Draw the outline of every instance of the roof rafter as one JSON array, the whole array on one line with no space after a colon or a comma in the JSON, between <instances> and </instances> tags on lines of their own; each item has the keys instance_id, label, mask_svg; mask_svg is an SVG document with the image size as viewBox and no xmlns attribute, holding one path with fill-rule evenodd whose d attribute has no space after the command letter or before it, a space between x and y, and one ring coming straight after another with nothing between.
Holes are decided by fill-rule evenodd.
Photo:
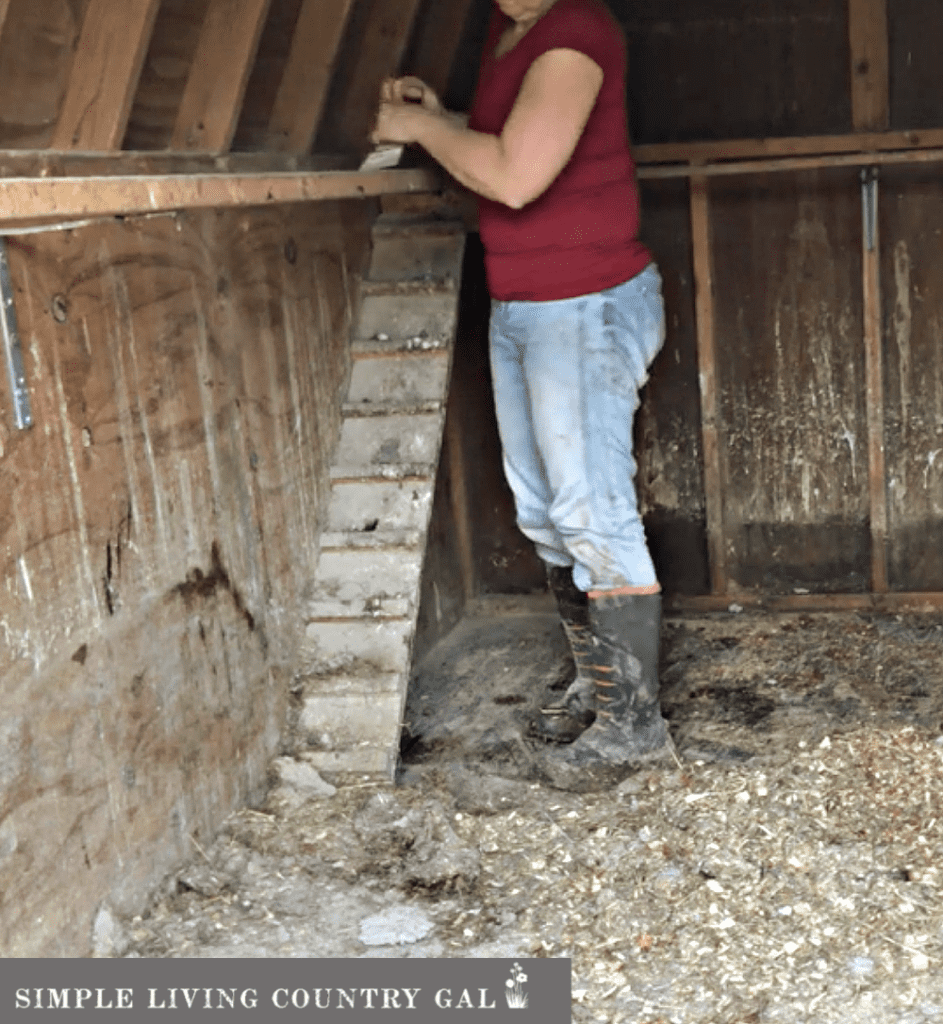
<instances>
[{"instance_id":1,"label":"roof rafter","mask_svg":"<svg viewBox=\"0 0 943 1024\"><path fill-rule=\"evenodd\" d=\"M851 92L853 125L858 130L885 130L890 124L889 73L889 52L887 0L848 0L849 37L851 53Z\"/></svg>"},{"instance_id":2,"label":"roof rafter","mask_svg":"<svg viewBox=\"0 0 943 1024\"><path fill-rule=\"evenodd\" d=\"M188 149L221 152L229 148L235 131L247 83L271 0L211 0L202 28L193 64L181 102L171 142L171 148L181 150Z\"/></svg>"},{"instance_id":3,"label":"roof rafter","mask_svg":"<svg viewBox=\"0 0 943 1024\"><path fill-rule=\"evenodd\" d=\"M278 152L307 153L312 147L329 89L331 77L353 0L303 0L290 50L269 123L266 140L267 149Z\"/></svg>"},{"instance_id":4,"label":"roof rafter","mask_svg":"<svg viewBox=\"0 0 943 1024\"><path fill-rule=\"evenodd\" d=\"M120 0L120 18L115 0L92 0L86 12L64 100L52 138L52 148L106 151L120 149L160 0ZM5 4L0 14L0 23L7 12Z\"/></svg>"}]
</instances>

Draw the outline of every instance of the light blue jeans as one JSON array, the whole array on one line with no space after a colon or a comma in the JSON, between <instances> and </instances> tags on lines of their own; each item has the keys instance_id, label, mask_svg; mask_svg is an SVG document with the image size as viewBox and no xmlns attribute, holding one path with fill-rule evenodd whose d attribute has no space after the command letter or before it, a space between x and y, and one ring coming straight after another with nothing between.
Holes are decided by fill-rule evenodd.
<instances>
[{"instance_id":1,"label":"light blue jeans","mask_svg":"<svg viewBox=\"0 0 943 1024\"><path fill-rule=\"evenodd\" d=\"M638 510L634 481L637 466L632 453L633 420L648 368L665 340L665 321L659 270L652 264L630 281L598 293L554 301L492 301L490 325L490 347L495 401L506 476L515 497L518 527L534 543L541 558L551 565L572 566L575 585L584 591L656 586L657 580Z\"/></svg>"}]
</instances>

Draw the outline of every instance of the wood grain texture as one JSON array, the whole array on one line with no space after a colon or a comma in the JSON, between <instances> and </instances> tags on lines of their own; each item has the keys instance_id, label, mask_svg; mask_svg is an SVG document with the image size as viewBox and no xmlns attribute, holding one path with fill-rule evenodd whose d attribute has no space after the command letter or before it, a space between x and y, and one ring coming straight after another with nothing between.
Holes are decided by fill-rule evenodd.
<instances>
[{"instance_id":1,"label":"wood grain texture","mask_svg":"<svg viewBox=\"0 0 943 1024\"><path fill-rule=\"evenodd\" d=\"M204 150L214 152L228 149L235 130L244 94L264 22L271 0L212 0L204 20L193 64L181 102L171 141L171 148Z\"/></svg>"},{"instance_id":2,"label":"wood grain texture","mask_svg":"<svg viewBox=\"0 0 943 1024\"><path fill-rule=\"evenodd\" d=\"M125 215L188 209L276 204L375 196L390 192L435 191L440 179L437 173L419 169L367 172L309 172L276 174L113 175L98 177L35 179L6 178L0 191L0 220L20 221L26 218L55 216L70 219L90 216Z\"/></svg>"},{"instance_id":3,"label":"wood grain texture","mask_svg":"<svg viewBox=\"0 0 943 1024\"><path fill-rule=\"evenodd\" d=\"M354 233L354 221L366 213L323 202L292 211L207 212L183 218L107 225L9 243L37 428L15 434L0 420L0 678L7 768L0 781L7 855L0 864L0 948L10 957L85 956L94 913L104 901L126 914L192 849L191 839L206 843L232 808L260 796L281 729L301 598L317 553L322 502L339 421L339 392L346 377L354 281L348 250L365 243L365 226Z\"/></svg>"},{"instance_id":4,"label":"wood grain texture","mask_svg":"<svg viewBox=\"0 0 943 1024\"><path fill-rule=\"evenodd\" d=\"M266 149L283 152L306 153L311 149L324 108L337 55L353 0L304 0L299 15L288 59L280 83L266 137Z\"/></svg>"},{"instance_id":5,"label":"wood grain texture","mask_svg":"<svg viewBox=\"0 0 943 1024\"><path fill-rule=\"evenodd\" d=\"M881 190L880 306L884 389L884 432L887 469L888 583L891 590L943 590L943 355L943 287L938 270L943 223L943 205L938 176L925 168L882 171Z\"/></svg>"},{"instance_id":6,"label":"wood grain texture","mask_svg":"<svg viewBox=\"0 0 943 1024\"><path fill-rule=\"evenodd\" d=\"M52 147L62 149L113 150L121 147L141 69L159 5L159 0L128 0L120 6L120 17L116 17L116 8L112 0L92 0L86 12L78 49L72 67L67 90L52 139Z\"/></svg>"},{"instance_id":7,"label":"wood grain texture","mask_svg":"<svg viewBox=\"0 0 943 1024\"><path fill-rule=\"evenodd\" d=\"M701 428L704 463L704 482L707 533L712 593L719 594L726 593L728 582L724 528L724 499L719 437L719 407L715 321L713 252L709 201L709 185L705 179L693 178L690 183L691 231L697 338L698 365L701 402Z\"/></svg>"},{"instance_id":8,"label":"wood grain texture","mask_svg":"<svg viewBox=\"0 0 943 1024\"><path fill-rule=\"evenodd\" d=\"M720 436L723 465L724 525L730 586L769 593L867 591L871 584L869 437L862 292L862 224L860 183L857 171L840 169L781 176L720 179L711 182L716 330L723 351L718 360Z\"/></svg>"},{"instance_id":9,"label":"wood grain texture","mask_svg":"<svg viewBox=\"0 0 943 1024\"><path fill-rule=\"evenodd\" d=\"M852 123L856 129L873 131L888 128L890 123L889 54L887 0L848 0L848 17L851 69L851 89Z\"/></svg>"}]
</instances>

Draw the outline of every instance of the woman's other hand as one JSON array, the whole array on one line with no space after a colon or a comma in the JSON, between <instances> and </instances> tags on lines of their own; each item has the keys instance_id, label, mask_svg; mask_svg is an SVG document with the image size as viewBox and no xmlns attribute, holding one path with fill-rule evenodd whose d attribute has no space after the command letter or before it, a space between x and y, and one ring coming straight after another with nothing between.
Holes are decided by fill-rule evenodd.
<instances>
[{"instance_id":1,"label":"woman's other hand","mask_svg":"<svg viewBox=\"0 0 943 1024\"><path fill-rule=\"evenodd\" d=\"M388 78L382 82L380 94L380 103L375 127L371 137L373 143L395 143L406 144L416 142L421 124L427 114L441 116L445 113L435 92L421 80L413 76L406 76L398 79Z\"/></svg>"},{"instance_id":2,"label":"woman's other hand","mask_svg":"<svg viewBox=\"0 0 943 1024\"><path fill-rule=\"evenodd\" d=\"M405 76L397 79L387 78L381 85L381 102L398 102L417 103L430 113L437 114L444 114L444 109L435 91L420 79L414 76Z\"/></svg>"}]
</instances>

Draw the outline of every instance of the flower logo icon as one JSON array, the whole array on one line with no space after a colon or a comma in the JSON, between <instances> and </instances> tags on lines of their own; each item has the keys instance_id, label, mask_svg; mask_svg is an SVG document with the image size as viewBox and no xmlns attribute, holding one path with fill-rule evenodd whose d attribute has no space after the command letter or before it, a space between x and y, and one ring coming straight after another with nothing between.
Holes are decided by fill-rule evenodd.
<instances>
[{"instance_id":1,"label":"flower logo icon","mask_svg":"<svg viewBox=\"0 0 943 1024\"><path fill-rule=\"evenodd\" d=\"M528 997L524 987L528 979L526 974L517 962L514 962L510 972L511 976L505 983L506 987L505 996L509 1008L522 1009L528 1006Z\"/></svg>"}]
</instances>

